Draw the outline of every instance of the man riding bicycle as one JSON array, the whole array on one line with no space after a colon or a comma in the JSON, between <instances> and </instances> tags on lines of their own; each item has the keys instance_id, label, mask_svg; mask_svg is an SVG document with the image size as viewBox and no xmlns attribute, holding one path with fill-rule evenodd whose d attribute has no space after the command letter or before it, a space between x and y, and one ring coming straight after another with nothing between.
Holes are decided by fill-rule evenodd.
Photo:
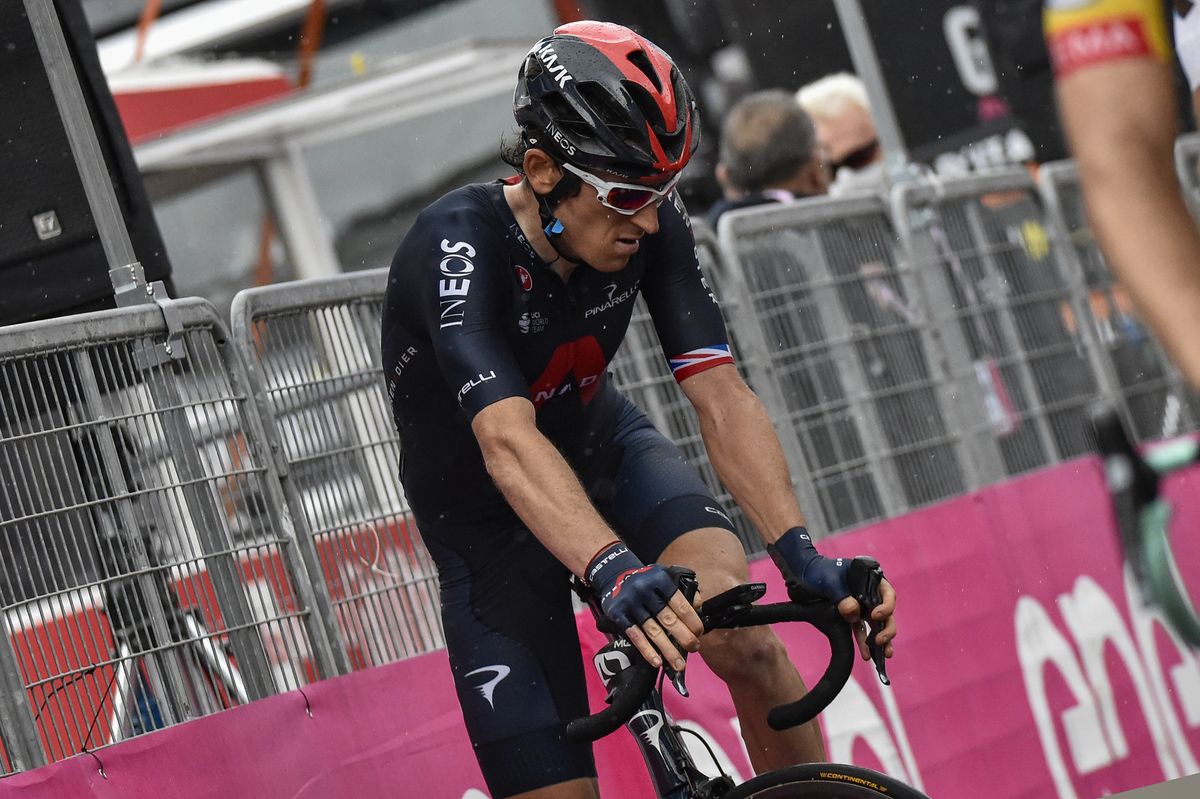
<instances>
[{"instance_id":1,"label":"man riding bicycle","mask_svg":"<svg viewBox=\"0 0 1200 799\"><path fill-rule=\"evenodd\" d=\"M752 762L758 772L824 756L815 724L777 733L766 725L767 710L803 694L803 685L781 642L766 628L724 630L699 638L700 620L660 564L689 566L709 597L748 579L746 558L727 515L680 453L609 381L605 369L621 344L639 291L646 300L673 374L699 415L705 446L716 471L777 556L808 590L836 601L848 622L858 620L858 606L845 587L846 562L824 558L812 547L770 419L736 371L719 309L700 272L689 221L674 188L699 139L695 100L671 59L648 40L619 25L584 21L561 27L534 46L521 64L513 109L521 134L503 153L520 174L507 181L459 188L424 209L393 261L383 320L384 367L402 447L400 474L419 529L438 567L448 653L469 735L492 796L555 799L597 796L591 747L566 740L565 724L589 711L568 582L573 573L599 593L603 611L651 663L683 668L680 648L697 652L729 686ZM873 619L884 624L877 641L892 655L894 591L885 583Z\"/></svg>"}]
</instances>

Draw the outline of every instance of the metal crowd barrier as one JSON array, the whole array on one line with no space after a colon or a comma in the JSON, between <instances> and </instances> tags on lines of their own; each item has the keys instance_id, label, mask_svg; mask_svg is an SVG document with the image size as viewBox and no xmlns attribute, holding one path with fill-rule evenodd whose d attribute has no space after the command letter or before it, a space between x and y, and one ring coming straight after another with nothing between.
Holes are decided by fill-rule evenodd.
<instances>
[{"instance_id":1,"label":"metal crowd barrier","mask_svg":"<svg viewBox=\"0 0 1200 799\"><path fill-rule=\"evenodd\" d=\"M307 581L306 554L293 536L274 463L247 374L211 304L194 299L106 312L0 328L0 594L7 634L0 655L6 751L11 768L27 768L296 687L337 672L328 641L328 606ZM176 357L170 358L163 347L169 332Z\"/></svg>"},{"instance_id":2,"label":"metal crowd barrier","mask_svg":"<svg viewBox=\"0 0 1200 799\"><path fill-rule=\"evenodd\" d=\"M877 197L807 200L787 205L760 206L725 214L719 225L719 239L730 260L742 311L733 322L743 348L756 351L749 364L750 378L775 420L806 512L814 529L829 532L897 514L911 507L960 493L969 486L963 482L963 454L953 436L955 411L936 361L929 360L928 324L912 272L906 265L884 201Z\"/></svg>"},{"instance_id":3,"label":"metal crowd barrier","mask_svg":"<svg viewBox=\"0 0 1200 799\"><path fill-rule=\"evenodd\" d=\"M380 326L387 270L381 269L330 278L251 289L237 294L232 307L234 340L261 379L267 412L279 437L292 487L292 510L318 554L319 566L312 577L324 584L332 600L343 649L352 668L373 667L444 646L435 566L414 527L398 476L400 449L383 380L380 350Z\"/></svg>"},{"instance_id":4,"label":"metal crowd barrier","mask_svg":"<svg viewBox=\"0 0 1200 799\"><path fill-rule=\"evenodd\" d=\"M893 212L917 270L921 272L931 317L938 327L953 381L971 407L962 409L986 426L966 430L986 481L1052 464L1091 450L1084 417L1084 407L1101 392L1085 329L1074 323L1077 313L1068 279L1060 271L1047 221L1031 177L1021 170L899 187L893 196ZM987 409L980 421L978 409Z\"/></svg>"},{"instance_id":5,"label":"metal crowd barrier","mask_svg":"<svg viewBox=\"0 0 1200 799\"><path fill-rule=\"evenodd\" d=\"M1059 262L1079 276L1078 289L1083 308L1075 327L1091 328L1104 353L1114 388L1111 395L1119 401L1137 437L1142 440L1168 437L1196 428L1200 407L1159 345L1137 317L1127 293L1116 283L1098 247L1085 211L1077 170L1073 162L1062 161L1044 165L1039 172L1039 188L1058 229ZM1190 139L1199 146L1200 140Z\"/></svg>"}]
</instances>

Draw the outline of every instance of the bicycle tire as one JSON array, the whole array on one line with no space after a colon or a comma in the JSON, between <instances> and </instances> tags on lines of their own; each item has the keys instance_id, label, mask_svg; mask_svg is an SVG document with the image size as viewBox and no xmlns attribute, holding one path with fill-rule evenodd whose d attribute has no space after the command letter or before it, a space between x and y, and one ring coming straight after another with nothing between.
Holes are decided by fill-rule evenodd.
<instances>
[{"instance_id":1,"label":"bicycle tire","mask_svg":"<svg viewBox=\"0 0 1200 799\"><path fill-rule=\"evenodd\" d=\"M722 799L879 799L884 796L893 799L930 799L925 794L889 776L867 768L844 764L828 763L808 763L762 774L734 788Z\"/></svg>"}]
</instances>

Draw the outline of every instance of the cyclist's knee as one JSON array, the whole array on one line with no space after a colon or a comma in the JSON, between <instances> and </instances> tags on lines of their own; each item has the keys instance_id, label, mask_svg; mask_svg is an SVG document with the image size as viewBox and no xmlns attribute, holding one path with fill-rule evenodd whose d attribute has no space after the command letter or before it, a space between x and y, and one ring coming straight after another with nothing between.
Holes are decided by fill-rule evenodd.
<instances>
[{"instance_id":1,"label":"cyclist's knee","mask_svg":"<svg viewBox=\"0 0 1200 799\"><path fill-rule=\"evenodd\" d=\"M701 642L700 653L709 667L724 681L742 681L768 677L781 668L788 667L791 662L783 642L767 627L755 627L742 629L720 630L705 635Z\"/></svg>"}]
</instances>

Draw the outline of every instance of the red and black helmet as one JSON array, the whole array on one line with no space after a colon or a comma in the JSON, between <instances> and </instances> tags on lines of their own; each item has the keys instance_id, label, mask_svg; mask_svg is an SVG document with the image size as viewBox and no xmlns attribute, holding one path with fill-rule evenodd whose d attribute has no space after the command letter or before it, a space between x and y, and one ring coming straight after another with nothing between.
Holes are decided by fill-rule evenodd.
<instances>
[{"instance_id":1,"label":"red and black helmet","mask_svg":"<svg viewBox=\"0 0 1200 799\"><path fill-rule=\"evenodd\" d=\"M682 171L699 143L700 131L697 107L693 95L671 58L654 44L628 28L611 23L586 21L565 24L533 46L520 68L514 100L514 116L529 144L587 171L604 170L632 180L658 180Z\"/></svg>"}]
</instances>

